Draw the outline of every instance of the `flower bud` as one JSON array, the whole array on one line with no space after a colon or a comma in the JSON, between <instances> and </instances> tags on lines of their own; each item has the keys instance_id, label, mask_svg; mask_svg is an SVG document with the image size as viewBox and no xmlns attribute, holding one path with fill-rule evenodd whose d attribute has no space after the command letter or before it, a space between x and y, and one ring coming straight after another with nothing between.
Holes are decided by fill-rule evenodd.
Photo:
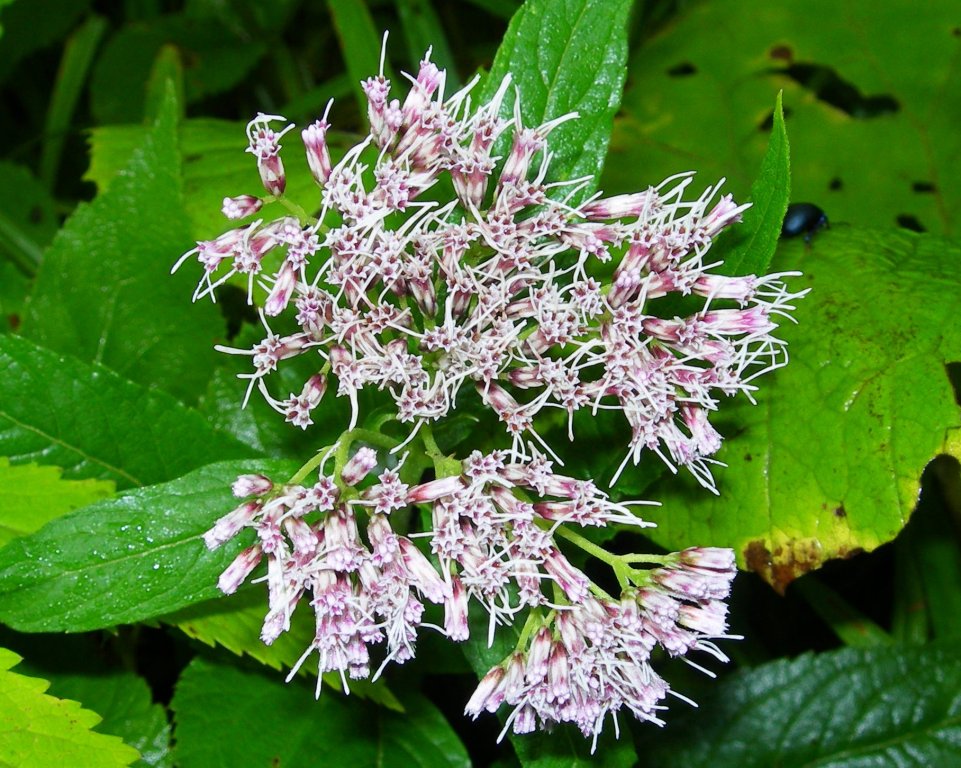
<instances>
[{"instance_id":1,"label":"flower bud","mask_svg":"<svg viewBox=\"0 0 961 768\"><path fill-rule=\"evenodd\" d=\"M233 198L227 197L223 198L222 212L225 217L232 220L240 219L257 213L261 208L264 200L250 195L242 195Z\"/></svg>"},{"instance_id":2,"label":"flower bud","mask_svg":"<svg viewBox=\"0 0 961 768\"><path fill-rule=\"evenodd\" d=\"M364 446L359 449L354 455L345 465L341 473L341 479L344 484L348 486L354 486L365 478L377 465L378 461L376 452L371 448Z\"/></svg>"}]
</instances>

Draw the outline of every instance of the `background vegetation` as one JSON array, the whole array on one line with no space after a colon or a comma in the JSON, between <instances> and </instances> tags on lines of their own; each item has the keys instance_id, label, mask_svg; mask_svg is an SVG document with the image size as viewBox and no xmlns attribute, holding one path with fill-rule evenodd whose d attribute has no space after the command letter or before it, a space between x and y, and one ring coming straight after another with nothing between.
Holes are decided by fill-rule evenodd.
<instances>
[{"instance_id":1,"label":"background vegetation","mask_svg":"<svg viewBox=\"0 0 961 768\"><path fill-rule=\"evenodd\" d=\"M0 0L0 458L0 647L0 748L0 762L13 765L283 765L766 766L961 765L961 581L958 374L961 357L961 131L961 16L954 1L911 2L527 0L377 0L283 1ZM470 722L460 713L488 653L481 642L460 650L424 637L416 660L347 699L330 689L314 703L309 679L285 685L281 671L300 656L303 634L264 648L257 638L263 598L256 587L222 601L212 586L232 552L204 556L198 538L229 503L226 481L242 467L282 471L331 439L323 423L296 436L257 406L239 413L235 363L212 352L212 343L249 336L252 319L242 300L186 307L193 278L166 275L179 253L221 231L220 198L257 190L256 172L244 149L243 124L259 110L306 123L333 97L334 144L349 145L363 128L360 80L376 71L383 29L390 29L389 74L414 70L428 45L454 87L481 70L510 67L525 86L527 116L550 117L576 107L585 119L559 142L568 175L594 172L610 140L599 187L610 193L638 190L679 171L698 170L701 188L723 176L738 200L753 198L763 215L718 250L741 254L787 203L787 151L775 103L780 92L790 146L790 199L820 205L831 228L778 244L772 270L801 270L811 291L788 332L792 364L761 383L757 406L733 400L725 413L717 498L690 481L646 468L625 477L618 491L664 502L650 545L673 549L693 544L734 547L743 570L734 587L732 626L745 640L723 646L736 659L717 681L669 663L663 673L700 708L674 703L664 730L622 721L619 741L609 732L592 758L576 732L496 742L495 718ZM575 471L606 477L621 459L604 450L614 427L601 420ZM291 178L293 197L315 195L303 172ZM471 428L455 425L443 439L454 448Z\"/></svg>"}]
</instances>

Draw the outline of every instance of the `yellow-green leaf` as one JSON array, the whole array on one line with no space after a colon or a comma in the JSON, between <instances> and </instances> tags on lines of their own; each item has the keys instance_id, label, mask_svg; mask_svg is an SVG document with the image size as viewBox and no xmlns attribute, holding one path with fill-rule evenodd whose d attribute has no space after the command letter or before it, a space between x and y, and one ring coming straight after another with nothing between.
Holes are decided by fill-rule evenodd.
<instances>
[{"instance_id":1,"label":"yellow-green leaf","mask_svg":"<svg viewBox=\"0 0 961 768\"><path fill-rule=\"evenodd\" d=\"M65 480L61 478L62 468L30 464L11 467L8 457L0 457L0 547L14 538L37 530L46 523L72 510L111 496L114 491L114 482L93 479L79 480Z\"/></svg>"},{"instance_id":2,"label":"yellow-green leaf","mask_svg":"<svg viewBox=\"0 0 961 768\"><path fill-rule=\"evenodd\" d=\"M871 550L895 537L910 516L918 496L922 471L932 458L943 453L961 458L961 418L945 365L961 358L961 327L956 318L961 302L961 249L956 242L907 232L838 228L820 233L812 248L794 241L782 247L776 265L802 268L805 277L790 281L792 289L811 288L811 293L798 303L797 326L785 322L782 333L789 343L790 365L758 380L757 407L742 399L722 403L716 426L729 438L718 457L730 466L715 470L719 497L708 495L688 477L671 478L653 493L665 505L649 517L659 524L650 535L666 547L678 548L694 542L734 547L741 565L757 571L778 588L829 560Z\"/></svg>"},{"instance_id":3,"label":"yellow-green leaf","mask_svg":"<svg viewBox=\"0 0 961 768\"><path fill-rule=\"evenodd\" d=\"M44 693L49 686L48 681L18 674L10 671L20 660L19 656L5 649L0 649L0 764L14 766L68 766L72 768L110 768L129 765L139 758L139 753L117 737L101 734L90 730L102 720L98 714L82 708L79 702L52 697Z\"/></svg>"}]
</instances>

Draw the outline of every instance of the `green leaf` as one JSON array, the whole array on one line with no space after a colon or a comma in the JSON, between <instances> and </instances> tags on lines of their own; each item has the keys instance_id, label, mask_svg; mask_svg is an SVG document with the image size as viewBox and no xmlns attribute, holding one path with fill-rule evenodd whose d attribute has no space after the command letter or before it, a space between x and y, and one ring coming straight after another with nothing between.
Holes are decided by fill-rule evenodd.
<instances>
[{"instance_id":1,"label":"green leaf","mask_svg":"<svg viewBox=\"0 0 961 768\"><path fill-rule=\"evenodd\" d=\"M751 188L751 207L743 215L742 224L727 231L711 255L712 259L723 259L724 263L721 271L726 275L766 274L780 238L782 224L790 198L790 149L784 121L781 93L778 93L773 116L773 125L767 149L757 178Z\"/></svg>"},{"instance_id":2,"label":"green leaf","mask_svg":"<svg viewBox=\"0 0 961 768\"><path fill-rule=\"evenodd\" d=\"M221 214L223 197L247 194L261 197L265 194L258 175L255 161L244 151L247 144L244 123L207 119L185 120L179 127L183 158L184 205L191 222L191 239L198 240L214 238L232 225ZM91 132L91 163L84 179L96 183L101 193L113 183L134 149L143 139L148 131L144 126L100 126ZM286 197L312 210L319 202L319 190L307 170L302 144L292 134L280 154L288 170ZM257 216L268 220L285 215L289 212L280 203L274 202L265 206ZM167 254L167 264L172 265L181 251L174 250ZM332 131L329 137L332 144L338 143L338 135ZM191 272L190 281L200 279L196 273Z\"/></svg>"},{"instance_id":3,"label":"green leaf","mask_svg":"<svg viewBox=\"0 0 961 768\"><path fill-rule=\"evenodd\" d=\"M696 543L734 547L740 562L782 590L795 577L820 566L826 560L871 550L897 536L916 504L922 470L937 453L961 456L958 407L944 365L961 357L961 327L955 321L956 308L961 305L961 250L957 243L911 233L838 228L821 234L812 248L792 241L782 248L780 264L801 267L805 277L790 280L791 290L811 287L811 294L798 302L797 325L785 323L779 331L788 342L792 363L774 375L759 379L756 408L742 398L722 403L716 425L729 438L717 457L730 466L716 470L718 497L704 492L686 473L671 479L653 493L665 506L647 516L659 525L648 535L670 550Z\"/></svg>"},{"instance_id":4,"label":"green leaf","mask_svg":"<svg viewBox=\"0 0 961 768\"><path fill-rule=\"evenodd\" d=\"M63 39L76 24L91 4L90 0L22 0L18 2L3 0L0 4L0 22L3 42L0 48L0 81L6 80L19 62L32 53ZM42 19L44 23L38 23L38 19Z\"/></svg>"},{"instance_id":5,"label":"green leaf","mask_svg":"<svg viewBox=\"0 0 961 768\"><path fill-rule=\"evenodd\" d=\"M0 334L6 334L17 330L21 321L22 308L30 286L30 280L10 262L0 261Z\"/></svg>"},{"instance_id":6,"label":"green leaf","mask_svg":"<svg viewBox=\"0 0 961 768\"><path fill-rule=\"evenodd\" d=\"M229 487L238 474L251 471L283 473L293 468L288 464L261 461L256 464L229 462L209 465L169 483L143 488L84 508L57 519L34 534L14 540L0 551L0 620L19 631L83 631L146 620L217 596L216 580L244 544L238 539L213 552L208 552L201 538L217 519L236 506Z\"/></svg>"},{"instance_id":7,"label":"green leaf","mask_svg":"<svg viewBox=\"0 0 961 768\"><path fill-rule=\"evenodd\" d=\"M40 166L40 176L47 188L53 191L64 145L77 102L86 83L88 71L107 26L107 20L92 14L68 39L64 49L57 78L53 86L44 129L44 138Z\"/></svg>"},{"instance_id":8,"label":"green leaf","mask_svg":"<svg viewBox=\"0 0 961 768\"><path fill-rule=\"evenodd\" d=\"M46 523L75 509L111 496L114 491L114 484L109 481L93 480L65 480L61 478L62 471L59 467L39 466L33 464L11 467L8 458L0 457L0 498L4 499L0 507L0 547L17 537L36 531Z\"/></svg>"},{"instance_id":9,"label":"green leaf","mask_svg":"<svg viewBox=\"0 0 961 768\"><path fill-rule=\"evenodd\" d=\"M325 765L376 765L385 768L439 768L470 765L467 753L442 715L425 699L416 695L405 701L406 715L380 710L350 698L324 692L315 702L312 687L295 680L288 684L263 675L197 658L182 674L172 704L176 717L177 761L182 768L231 768L237 765L282 765L286 768Z\"/></svg>"},{"instance_id":10,"label":"green leaf","mask_svg":"<svg viewBox=\"0 0 961 768\"><path fill-rule=\"evenodd\" d=\"M90 731L102 718L73 701L55 698L44 693L49 684L43 680L8 671L20 661L20 656L0 648L0 723L0 764L14 766L44 766L59 765L89 768L107 768L130 765L139 758L137 751L123 743L119 738Z\"/></svg>"},{"instance_id":11,"label":"green leaf","mask_svg":"<svg viewBox=\"0 0 961 768\"><path fill-rule=\"evenodd\" d=\"M78 701L104 718L95 728L97 732L118 736L141 753L141 759L134 764L135 768L154 766L158 768L172 768L171 731L164 706L152 702L152 693L145 680L133 672L116 667L102 636L96 633L73 635L19 635L8 631L10 647L27 658L18 669L21 673L50 680L49 695Z\"/></svg>"},{"instance_id":12,"label":"green leaf","mask_svg":"<svg viewBox=\"0 0 961 768\"><path fill-rule=\"evenodd\" d=\"M449 93L457 90L461 85L457 72L455 58L449 44L443 27L437 14L429 0L396 0L396 4L403 28L411 62L419 62L430 47L432 51L431 59L439 68L447 72L445 87Z\"/></svg>"},{"instance_id":13,"label":"green leaf","mask_svg":"<svg viewBox=\"0 0 961 768\"><path fill-rule=\"evenodd\" d=\"M0 336L0 455L10 456L12 463L39 462L64 468L64 476L71 479L95 478L115 481L119 489L171 480L214 459L233 459L251 456L253 452L233 439L210 428L201 415L159 391L148 391L101 366L85 364L68 356L61 356L16 336Z\"/></svg>"},{"instance_id":14,"label":"green leaf","mask_svg":"<svg viewBox=\"0 0 961 768\"><path fill-rule=\"evenodd\" d=\"M226 91L241 83L258 64L268 49L267 42L242 30L232 30L225 24L201 23L185 14L166 14L146 22L130 23L114 34L106 45L95 66L91 83L91 108L98 124L139 122L144 114L150 74L159 51L166 44L173 45L180 51L184 65L184 88L188 105Z\"/></svg>"},{"instance_id":15,"label":"green leaf","mask_svg":"<svg viewBox=\"0 0 961 768\"><path fill-rule=\"evenodd\" d=\"M927 639L929 631L934 639L961 638L961 562L961 556L956 533L956 504L959 482L957 463L945 457L932 462L925 476L917 508L902 534L895 543L897 558L895 576L896 621L892 621L893 626L905 635Z\"/></svg>"},{"instance_id":16,"label":"green leaf","mask_svg":"<svg viewBox=\"0 0 961 768\"><path fill-rule=\"evenodd\" d=\"M23 275L32 275L41 261L44 249L52 240L58 229L58 224L53 197L25 166L0 160L0 253L11 263L18 265ZM0 292L6 293L9 289L6 284L6 279L0 279Z\"/></svg>"},{"instance_id":17,"label":"green leaf","mask_svg":"<svg viewBox=\"0 0 961 768\"><path fill-rule=\"evenodd\" d=\"M958 231L961 206L961 102L954 97L961 67L957 52L957 3L953 0L932 0L919 16L911 4L879 4L870 0L852 0L841 5L831 0L787 0L777 3L725 0L690 5L632 56L630 82L613 140L613 157L603 183L614 191L631 191L682 170L698 169L706 185L726 176L737 199L744 199L763 151L774 97L782 89L793 145L792 186L794 199L818 203L832 220L872 226L894 226L900 216L912 217L927 230L947 234Z\"/></svg>"},{"instance_id":18,"label":"green leaf","mask_svg":"<svg viewBox=\"0 0 961 768\"><path fill-rule=\"evenodd\" d=\"M196 399L206 385L214 360L213 342L225 334L225 327L215 308L206 303L192 308L188 307L194 279L187 274L169 275L170 266L190 244L189 229L182 208L175 114L177 109L170 94L164 112L114 184L90 204L79 207L55 239L38 272L35 289L24 319L23 334L43 345L91 361L102 363L142 384L160 386L188 402Z\"/></svg>"},{"instance_id":19,"label":"green leaf","mask_svg":"<svg viewBox=\"0 0 961 768\"><path fill-rule=\"evenodd\" d=\"M626 75L627 40L626 21L631 2L627 0L528 0L514 16L498 51L482 92L482 101L489 100L509 72L520 96L522 118L526 126L537 125L576 110L580 118L566 122L550 134L549 145L554 157L550 165L552 180L568 180L586 176L594 176L594 184L580 193L578 199L584 199L596 186L596 180L606 156L614 115L618 108ZM513 99L509 95L504 102L504 112L513 112Z\"/></svg>"},{"instance_id":20,"label":"green leaf","mask_svg":"<svg viewBox=\"0 0 961 768\"><path fill-rule=\"evenodd\" d=\"M184 86L184 66L179 49L171 44L165 44L158 51L152 67L147 87L145 102L145 117L148 122L156 122L165 107L168 87L173 89L178 110L177 115L178 125L182 125L185 115L186 100Z\"/></svg>"},{"instance_id":21,"label":"green leaf","mask_svg":"<svg viewBox=\"0 0 961 768\"><path fill-rule=\"evenodd\" d=\"M961 650L956 645L892 646L869 649L850 649L775 662L732 676L721 683L687 718L646 739L640 748L653 765L669 768L768 768L883 766L944 766L961 764Z\"/></svg>"}]
</instances>

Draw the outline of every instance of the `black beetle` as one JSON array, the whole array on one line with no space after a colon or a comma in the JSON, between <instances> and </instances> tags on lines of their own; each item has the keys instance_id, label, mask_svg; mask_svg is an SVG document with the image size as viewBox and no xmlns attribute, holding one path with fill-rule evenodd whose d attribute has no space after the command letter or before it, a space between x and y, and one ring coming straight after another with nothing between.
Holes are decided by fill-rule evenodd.
<instances>
[{"instance_id":1,"label":"black beetle","mask_svg":"<svg viewBox=\"0 0 961 768\"><path fill-rule=\"evenodd\" d=\"M809 242L815 233L828 225L828 218L822 209L811 203L793 203L788 206L782 225L781 236L785 238L791 238L803 234L805 242Z\"/></svg>"}]
</instances>

